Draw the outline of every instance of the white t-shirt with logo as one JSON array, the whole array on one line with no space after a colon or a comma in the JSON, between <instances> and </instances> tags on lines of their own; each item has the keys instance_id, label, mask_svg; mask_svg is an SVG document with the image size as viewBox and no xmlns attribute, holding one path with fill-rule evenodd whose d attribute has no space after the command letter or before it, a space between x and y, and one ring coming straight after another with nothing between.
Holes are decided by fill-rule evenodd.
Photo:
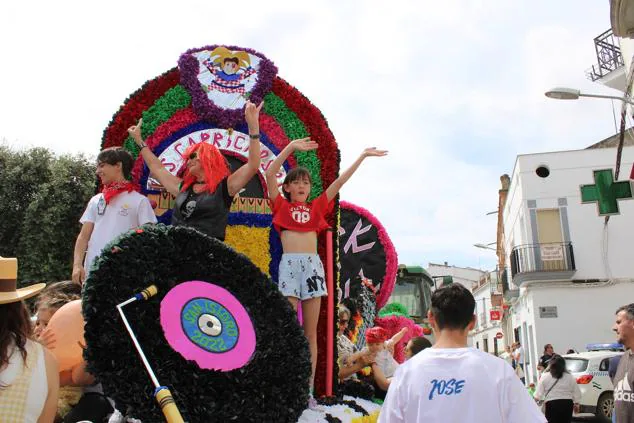
<instances>
[{"instance_id":1,"label":"white t-shirt with logo","mask_svg":"<svg viewBox=\"0 0 634 423\"><path fill-rule=\"evenodd\" d=\"M90 238L84 263L84 268L89 272L94 260L108 243L121 234L146 223L156 223L157 219L148 198L134 191L120 193L111 199L110 204L106 205L103 194L97 194L91 198L84 213L80 219L80 223L92 222L94 227Z\"/></svg>"},{"instance_id":2,"label":"white t-shirt with logo","mask_svg":"<svg viewBox=\"0 0 634 423\"><path fill-rule=\"evenodd\" d=\"M398 368L389 388L387 396L380 413L379 423L439 422L448 423L483 422L492 423L545 423L546 419L512 369L504 360L473 348L428 348L417 354Z\"/></svg>"}]
</instances>

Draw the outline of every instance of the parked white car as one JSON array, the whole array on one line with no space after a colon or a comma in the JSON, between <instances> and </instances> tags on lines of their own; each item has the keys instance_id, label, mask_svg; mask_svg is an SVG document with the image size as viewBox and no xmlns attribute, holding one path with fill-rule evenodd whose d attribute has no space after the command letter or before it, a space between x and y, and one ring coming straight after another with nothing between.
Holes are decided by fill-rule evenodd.
<instances>
[{"instance_id":1,"label":"parked white car","mask_svg":"<svg viewBox=\"0 0 634 423\"><path fill-rule=\"evenodd\" d=\"M580 412L594 414L600 421L611 422L612 411L614 406L613 395L613 385L608 375L609 363L610 358L623 354L622 346L618 344L588 344L588 351L572 354L562 355L566 362L566 368L576 379L582 394L580 405Z\"/></svg>"}]
</instances>

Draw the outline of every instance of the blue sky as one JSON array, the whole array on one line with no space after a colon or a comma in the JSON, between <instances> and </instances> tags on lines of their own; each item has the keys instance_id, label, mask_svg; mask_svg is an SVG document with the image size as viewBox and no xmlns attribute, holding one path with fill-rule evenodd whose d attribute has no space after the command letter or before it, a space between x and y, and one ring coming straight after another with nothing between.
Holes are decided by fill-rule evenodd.
<instances>
[{"instance_id":1,"label":"blue sky","mask_svg":"<svg viewBox=\"0 0 634 423\"><path fill-rule=\"evenodd\" d=\"M494 268L495 253L474 248L471 244L495 241L496 217L485 213L496 209L500 175L512 172L516 154L583 148L614 133L611 101L595 100L567 102L548 100L542 93L553 86L570 86L591 92L616 93L585 78L584 71L595 62L593 38L609 28L609 1L563 1L493 0L301 2L293 1L242 1L238 3L141 1L128 2L116 0L107 2L32 1L4 2L0 5L0 56L3 64L0 85L0 138L13 147L46 146L58 152L98 153L102 131L123 100L144 82L175 65L181 51L209 44L232 44L256 49L275 62L281 76L302 91L325 114L342 152L342 168L350 164L367 145L391 150L387 158L368 160L342 191L342 198L367 208L381 220L393 240L402 263L423 265L446 261L457 266Z\"/></svg>"}]
</instances>

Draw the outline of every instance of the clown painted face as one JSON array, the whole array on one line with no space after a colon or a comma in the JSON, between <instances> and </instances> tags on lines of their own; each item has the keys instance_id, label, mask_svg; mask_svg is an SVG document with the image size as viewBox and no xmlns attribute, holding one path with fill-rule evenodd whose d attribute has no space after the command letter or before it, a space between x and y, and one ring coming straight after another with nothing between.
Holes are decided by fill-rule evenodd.
<instances>
[{"instance_id":1,"label":"clown painted face","mask_svg":"<svg viewBox=\"0 0 634 423\"><path fill-rule=\"evenodd\" d=\"M233 61L229 60L225 60L224 64L223 65L223 70L226 74L230 75L235 74L238 70L239 69L238 64Z\"/></svg>"}]
</instances>

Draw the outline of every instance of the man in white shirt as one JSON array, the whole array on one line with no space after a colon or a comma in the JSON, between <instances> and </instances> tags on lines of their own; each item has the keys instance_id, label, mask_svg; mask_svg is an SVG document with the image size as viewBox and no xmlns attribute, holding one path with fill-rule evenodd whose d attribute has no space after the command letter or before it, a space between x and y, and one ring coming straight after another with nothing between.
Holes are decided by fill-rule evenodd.
<instances>
[{"instance_id":1,"label":"man in white shirt","mask_svg":"<svg viewBox=\"0 0 634 423\"><path fill-rule=\"evenodd\" d=\"M446 423L481 422L494 423L545 423L546 419L508 364L499 358L467 346L467 336L476 323L475 301L471 292L458 283L433 292L428 317L437 340L433 347L424 350L400 366L393 378L379 417L379 423L441 422Z\"/></svg>"},{"instance_id":2,"label":"man in white shirt","mask_svg":"<svg viewBox=\"0 0 634 423\"><path fill-rule=\"evenodd\" d=\"M146 223L156 223L157 220L149 200L137 192L138 186L129 181L133 160L132 156L122 147L113 147L101 151L97 158L97 168L96 173L103 185L102 192L92 197L88 204L86 209L80 220L82 227L75 244L72 280L76 283L82 284L86 278L86 270L89 271L96 257L100 255L104 246L121 234Z\"/></svg>"}]
</instances>

